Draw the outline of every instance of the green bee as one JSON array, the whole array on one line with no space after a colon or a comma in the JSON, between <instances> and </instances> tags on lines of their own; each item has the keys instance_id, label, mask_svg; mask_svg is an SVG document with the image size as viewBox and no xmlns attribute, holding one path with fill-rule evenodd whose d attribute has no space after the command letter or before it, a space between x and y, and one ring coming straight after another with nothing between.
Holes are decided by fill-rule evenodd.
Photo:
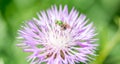
<instances>
[{"instance_id":1,"label":"green bee","mask_svg":"<svg viewBox=\"0 0 120 64\"><path fill-rule=\"evenodd\" d=\"M56 21L56 24L60 26L62 29L63 30L67 30L65 29L69 28L71 27L67 24L61 21Z\"/></svg>"},{"instance_id":2,"label":"green bee","mask_svg":"<svg viewBox=\"0 0 120 64\"><path fill-rule=\"evenodd\" d=\"M63 22L61 21L56 21L56 24L61 26L62 24L63 26Z\"/></svg>"}]
</instances>

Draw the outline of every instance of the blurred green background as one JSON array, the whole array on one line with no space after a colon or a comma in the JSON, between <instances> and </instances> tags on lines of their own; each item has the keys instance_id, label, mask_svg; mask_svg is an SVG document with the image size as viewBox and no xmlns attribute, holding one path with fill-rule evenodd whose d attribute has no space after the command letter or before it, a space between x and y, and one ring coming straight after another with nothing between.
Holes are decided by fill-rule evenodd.
<instances>
[{"instance_id":1,"label":"blurred green background","mask_svg":"<svg viewBox=\"0 0 120 64\"><path fill-rule=\"evenodd\" d=\"M36 14L38 12L42 10L46 10L46 9L51 7L51 5L55 5L54 4L58 6L61 4L64 6L66 3L68 6L70 11L72 7L75 7L79 12L87 15L87 16L90 20L90 22L94 22L94 24L96 27L98 33L99 33L97 37L99 40L99 41L95 43L99 43L99 46L96 54L99 56L94 57L97 59L93 61L89 64L120 64L120 0L0 0L0 64L29 64L26 62L26 58L28 55L28 53L23 52L22 49L17 47L16 44L18 43L16 39L17 34L17 30L19 29L21 24L25 21L32 19L33 17L37 17Z\"/></svg>"}]
</instances>

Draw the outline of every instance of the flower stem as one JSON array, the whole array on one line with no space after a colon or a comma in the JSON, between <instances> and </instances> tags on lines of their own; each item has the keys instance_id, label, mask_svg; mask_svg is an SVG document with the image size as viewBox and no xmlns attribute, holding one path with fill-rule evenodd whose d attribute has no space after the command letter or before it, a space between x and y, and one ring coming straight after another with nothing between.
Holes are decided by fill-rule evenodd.
<instances>
[{"instance_id":1,"label":"flower stem","mask_svg":"<svg viewBox=\"0 0 120 64\"><path fill-rule=\"evenodd\" d=\"M94 63L91 64L103 64L104 61L111 51L116 44L117 46L117 44L120 40L120 17L119 19L119 23L118 26L119 24L119 29L118 30L111 40L107 43L110 43L106 45L104 49L100 51L99 55Z\"/></svg>"}]
</instances>

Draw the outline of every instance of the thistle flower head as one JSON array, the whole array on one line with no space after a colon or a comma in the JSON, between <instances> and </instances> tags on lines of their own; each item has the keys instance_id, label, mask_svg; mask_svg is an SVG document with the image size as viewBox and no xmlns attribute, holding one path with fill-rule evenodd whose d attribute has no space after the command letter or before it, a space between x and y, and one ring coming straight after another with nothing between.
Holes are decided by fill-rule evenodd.
<instances>
[{"instance_id":1,"label":"thistle flower head","mask_svg":"<svg viewBox=\"0 0 120 64\"><path fill-rule=\"evenodd\" d=\"M79 16L79 12L77 11L73 8L72 9L69 13L68 10L67 6L65 6L62 10L62 6L60 5L58 10L56 6L51 6L53 7L47 10L48 11L43 11L39 13L38 14L38 19L34 18L33 19L33 20L26 22L25 25L23 25L21 30L19 30L19 38L22 42L17 46L21 46L25 52L32 52L32 54L28 57L28 61L30 61L30 64L39 64L43 63L50 64L74 64L79 62L86 63L88 62L91 57L89 56L91 55L95 56L94 55L97 44L92 43L96 41L97 40L93 37L96 35L95 30L94 26L93 28L93 23L88 24L88 20L87 20L85 15L81 14Z\"/></svg>"}]
</instances>

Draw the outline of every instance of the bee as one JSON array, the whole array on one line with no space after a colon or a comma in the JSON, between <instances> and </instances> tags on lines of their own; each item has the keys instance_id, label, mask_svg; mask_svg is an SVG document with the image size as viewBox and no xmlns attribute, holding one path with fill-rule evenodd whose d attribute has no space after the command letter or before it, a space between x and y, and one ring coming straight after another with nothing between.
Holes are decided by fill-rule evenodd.
<instances>
[{"instance_id":1,"label":"bee","mask_svg":"<svg viewBox=\"0 0 120 64\"><path fill-rule=\"evenodd\" d=\"M56 24L60 26L61 28L61 30L66 30L67 28L71 28L70 27L68 24L61 21L56 21Z\"/></svg>"}]
</instances>

